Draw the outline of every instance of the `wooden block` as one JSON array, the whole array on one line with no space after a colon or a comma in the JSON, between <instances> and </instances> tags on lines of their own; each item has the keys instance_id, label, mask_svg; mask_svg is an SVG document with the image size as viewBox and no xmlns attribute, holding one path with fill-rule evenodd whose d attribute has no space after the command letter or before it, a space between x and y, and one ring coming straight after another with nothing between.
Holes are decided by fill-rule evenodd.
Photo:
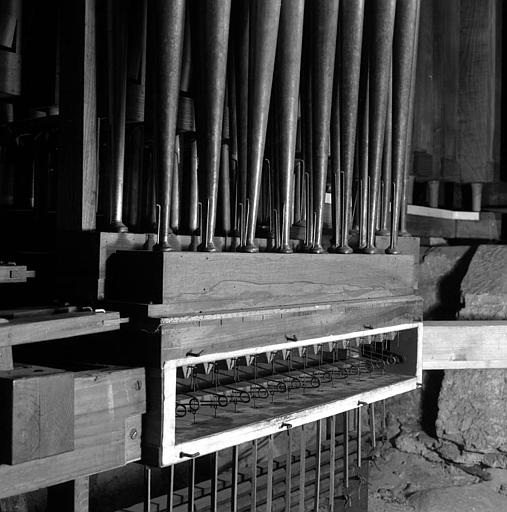
<instances>
[{"instance_id":1,"label":"wooden block","mask_svg":"<svg viewBox=\"0 0 507 512\"><path fill-rule=\"evenodd\" d=\"M489 320L481 321L465 320L463 321L440 321L424 322L423 335L423 369L427 370L444 369L474 369L507 368L507 321L497 321Z\"/></svg>"},{"instance_id":2,"label":"wooden block","mask_svg":"<svg viewBox=\"0 0 507 512\"><path fill-rule=\"evenodd\" d=\"M0 347L0 371L11 370L13 369L13 362L12 351L11 347Z\"/></svg>"},{"instance_id":3,"label":"wooden block","mask_svg":"<svg viewBox=\"0 0 507 512\"><path fill-rule=\"evenodd\" d=\"M262 253L251 255L236 253L167 253L143 251L120 251L111 260L111 271L107 278L111 280L111 291L107 299L129 302L162 304L166 307L163 316L201 312L238 310L285 305L319 303L356 299L367 299L394 296L411 295L416 284L414 260L412 256L368 255L341 255L323 254L318 256L303 254L284 255L273 253Z\"/></svg>"},{"instance_id":4,"label":"wooden block","mask_svg":"<svg viewBox=\"0 0 507 512\"><path fill-rule=\"evenodd\" d=\"M72 372L33 366L16 366L13 370L0 372L0 409L2 413L0 421L2 434L1 438L0 461L9 464L16 464L74 450L74 376Z\"/></svg>"},{"instance_id":5,"label":"wooden block","mask_svg":"<svg viewBox=\"0 0 507 512\"><path fill-rule=\"evenodd\" d=\"M99 367L75 372L74 386L75 414L75 446L73 451L14 465L0 464L0 498L11 496L31 491L122 466L129 462L140 459L141 453L141 416L146 410L145 372L143 368ZM137 436L131 435L134 427L137 431Z\"/></svg>"}]
</instances>

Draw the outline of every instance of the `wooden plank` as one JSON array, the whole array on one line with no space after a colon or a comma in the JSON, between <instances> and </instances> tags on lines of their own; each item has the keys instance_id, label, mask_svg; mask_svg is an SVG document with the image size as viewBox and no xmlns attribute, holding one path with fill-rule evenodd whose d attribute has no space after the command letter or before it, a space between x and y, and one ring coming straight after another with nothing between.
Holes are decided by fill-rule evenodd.
<instances>
[{"instance_id":1,"label":"wooden plank","mask_svg":"<svg viewBox=\"0 0 507 512\"><path fill-rule=\"evenodd\" d=\"M421 320L422 303L420 297L410 296L409 297L387 298L381 302L374 300L350 301L345 304L336 303L311 307L289 308L282 310L257 311L257 315L236 317L232 315L215 318L211 315L205 315L179 323L176 317L174 323L167 319L161 319L160 324L161 361L182 357L188 352L207 354L219 352L225 352L246 347L252 348L273 343L285 343L288 338L299 340L316 338L330 335L345 334L363 329L367 326L374 328L392 326ZM148 329L155 329L157 324L153 323Z\"/></svg>"},{"instance_id":2,"label":"wooden plank","mask_svg":"<svg viewBox=\"0 0 507 512\"><path fill-rule=\"evenodd\" d=\"M146 303L165 304L167 315L205 311L222 311L295 304L410 295L416 285L414 257L399 255L342 255L324 254L317 256L299 253L288 256L274 253L263 253L247 256L237 253L170 253L139 251L117 252L111 274L112 288L108 299Z\"/></svg>"},{"instance_id":3,"label":"wooden plank","mask_svg":"<svg viewBox=\"0 0 507 512\"><path fill-rule=\"evenodd\" d=\"M120 326L127 319L120 319L120 314L116 312L97 313L91 312L72 312L58 314L37 316L25 318L19 318L0 324L0 347L52 340L118 330Z\"/></svg>"},{"instance_id":4,"label":"wooden plank","mask_svg":"<svg viewBox=\"0 0 507 512\"><path fill-rule=\"evenodd\" d=\"M479 221L480 217L480 213L471 211L458 211L414 205L409 204L407 207L407 213L412 215L443 219L456 220Z\"/></svg>"},{"instance_id":5,"label":"wooden plank","mask_svg":"<svg viewBox=\"0 0 507 512\"><path fill-rule=\"evenodd\" d=\"M144 368L128 368L105 367L75 373L74 389L75 405L75 447L74 451L20 464L13 466L0 464L0 498L11 496L64 482L73 479L122 466L129 462L140 459L141 453L141 416L146 409ZM137 429L137 435L132 436L132 429Z\"/></svg>"},{"instance_id":6,"label":"wooden plank","mask_svg":"<svg viewBox=\"0 0 507 512\"><path fill-rule=\"evenodd\" d=\"M507 321L471 321L438 321L424 322L423 335L423 370L450 369L476 369L507 368Z\"/></svg>"},{"instance_id":7,"label":"wooden plank","mask_svg":"<svg viewBox=\"0 0 507 512\"><path fill-rule=\"evenodd\" d=\"M97 177L97 145L96 66L95 9L96 0L77 0L73 2L63 2L61 6L61 16L66 22L61 24L60 55L60 113L62 125L61 157L58 187L57 221L60 229L73 231L94 230L96 225Z\"/></svg>"}]
</instances>

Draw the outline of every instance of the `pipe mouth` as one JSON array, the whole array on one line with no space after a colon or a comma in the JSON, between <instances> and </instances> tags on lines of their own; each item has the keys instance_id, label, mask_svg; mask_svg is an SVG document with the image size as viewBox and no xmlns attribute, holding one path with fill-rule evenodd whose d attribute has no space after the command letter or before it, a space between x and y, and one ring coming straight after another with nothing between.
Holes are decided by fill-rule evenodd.
<instances>
[{"instance_id":1,"label":"pipe mouth","mask_svg":"<svg viewBox=\"0 0 507 512\"><path fill-rule=\"evenodd\" d=\"M290 254L293 253L293 250L289 244L283 244L278 250L278 252L286 254Z\"/></svg>"},{"instance_id":2,"label":"pipe mouth","mask_svg":"<svg viewBox=\"0 0 507 512\"><path fill-rule=\"evenodd\" d=\"M204 242L199 245L197 249L200 252L208 252L213 253L218 251L213 241L209 241L208 243L204 243Z\"/></svg>"},{"instance_id":3,"label":"pipe mouth","mask_svg":"<svg viewBox=\"0 0 507 512\"><path fill-rule=\"evenodd\" d=\"M399 250L395 247L388 247L385 251L386 254L395 255L399 254Z\"/></svg>"},{"instance_id":4,"label":"pipe mouth","mask_svg":"<svg viewBox=\"0 0 507 512\"><path fill-rule=\"evenodd\" d=\"M314 244L311 248L310 252L314 254L323 254L325 251L321 244Z\"/></svg>"},{"instance_id":5,"label":"pipe mouth","mask_svg":"<svg viewBox=\"0 0 507 512\"><path fill-rule=\"evenodd\" d=\"M367 254L372 255L377 253L378 252L375 246L371 245L367 245L366 247L362 249L363 254Z\"/></svg>"},{"instance_id":6,"label":"pipe mouth","mask_svg":"<svg viewBox=\"0 0 507 512\"><path fill-rule=\"evenodd\" d=\"M116 220L116 221L111 222L109 226L109 231L111 232L124 233L128 232L128 228L124 225L122 221L120 221Z\"/></svg>"},{"instance_id":7,"label":"pipe mouth","mask_svg":"<svg viewBox=\"0 0 507 512\"><path fill-rule=\"evenodd\" d=\"M347 245L339 245L341 246L337 247L335 252L338 254L351 254L353 253L353 249L349 246Z\"/></svg>"},{"instance_id":8,"label":"pipe mouth","mask_svg":"<svg viewBox=\"0 0 507 512\"><path fill-rule=\"evenodd\" d=\"M400 232L399 231L399 236L404 237L410 237L412 236L411 233L405 230Z\"/></svg>"},{"instance_id":9,"label":"pipe mouth","mask_svg":"<svg viewBox=\"0 0 507 512\"><path fill-rule=\"evenodd\" d=\"M249 253L258 253L259 251L258 247L252 242L248 242L241 248L242 252Z\"/></svg>"},{"instance_id":10,"label":"pipe mouth","mask_svg":"<svg viewBox=\"0 0 507 512\"><path fill-rule=\"evenodd\" d=\"M157 243L153 248L153 250L157 252L174 252L178 249L172 245L167 241L163 241L165 242Z\"/></svg>"},{"instance_id":11,"label":"pipe mouth","mask_svg":"<svg viewBox=\"0 0 507 512\"><path fill-rule=\"evenodd\" d=\"M390 235L390 231L387 229L381 229L376 231L376 235L381 236L388 236Z\"/></svg>"}]
</instances>

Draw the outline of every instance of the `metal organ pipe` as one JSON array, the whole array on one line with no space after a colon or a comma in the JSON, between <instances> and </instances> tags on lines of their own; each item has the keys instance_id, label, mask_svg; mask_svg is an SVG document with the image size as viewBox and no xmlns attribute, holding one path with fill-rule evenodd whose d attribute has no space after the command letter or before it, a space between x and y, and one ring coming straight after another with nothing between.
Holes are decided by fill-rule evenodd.
<instances>
[{"instance_id":1,"label":"metal organ pipe","mask_svg":"<svg viewBox=\"0 0 507 512\"><path fill-rule=\"evenodd\" d=\"M243 250L250 253L258 251L255 241L256 222L258 210L263 160L274 66L277 35L281 4L281 0L258 0L250 2L250 37L250 42L248 88L248 146L247 150L248 162L248 203L246 209L246 238Z\"/></svg>"},{"instance_id":2,"label":"metal organ pipe","mask_svg":"<svg viewBox=\"0 0 507 512\"><path fill-rule=\"evenodd\" d=\"M154 140L154 158L155 170L159 173L160 179L158 195L161 208L159 228L159 238L155 248L162 251L173 251L175 247L171 239L172 232L170 226L172 176L174 165L174 153L181 68L185 10L185 0L174 0L170 2L163 0L155 0L149 4L149 13L152 24L154 72L153 89L154 126L153 130Z\"/></svg>"},{"instance_id":3,"label":"metal organ pipe","mask_svg":"<svg viewBox=\"0 0 507 512\"><path fill-rule=\"evenodd\" d=\"M199 160L205 180L203 210L202 242L198 249L207 252L213 252L217 250L213 240L216 223L218 187L225 91L230 12L231 6L230 0L202 0L199 4L199 14L201 26L201 91L197 117L199 125L198 130L198 150L201 155Z\"/></svg>"},{"instance_id":4,"label":"metal organ pipe","mask_svg":"<svg viewBox=\"0 0 507 512\"><path fill-rule=\"evenodd\" d=\"M316 254L325 252L322 245L323 218L329 148L329 137L334 67L335 63L336 40L338 19L339 0L316 0L312 2L313 50L312 84L313 158L313 213L315 217L315 222L313 240L311 252Z\"/></svg>"},{"instance_id":5,"label":"metal organ pipe","mask_svg":"<svg viewBox=\"0 0 507 512\"><path fill-rule=\"evenodd\" d=\"M392 217L390 246L385 250L389 254L397 254L398 232L400 213L402 206L402 196L407 138L412 70L412 63L414 48L414 34L417 22L418 0L404 0L397 3L393 51L393 113L393 147L392 151L393 181Z\"/></svg>"},{"instance_id":6,"label":"metal organ pipe","mask_svg":"<svg viewBox=\"0 0 507 512\"><path fill-rule=\"evenodd\" d=\"M277 97L276 95L279 133L277 140L278 144L281 191L281 243L280 252L291 253L292 249L290 245L290 229L292 222L292 210L294 179L294 167L296 144L299 90L304 12L304 0L282 0L276 65Z\"/></svg>"},{"instance_id":7,"label":"metal organ pipe","mask_svg":"<svg viewBox=\"0 0 507 512\"><path fill-rule=\"evenodd\" d=\"M373 3L371 48L369 64L370 68L369 79L369 128L368 159L369 183L362 183L368 190L369 203L367 225L367 243L363 251L369 254L376 253L375 243L376 223L378 204L378 195L381 175L383 146L389 83L389 76L392 53L393 36L396 5L396 0L377 0Z\"/></svg>"}]
</instances>

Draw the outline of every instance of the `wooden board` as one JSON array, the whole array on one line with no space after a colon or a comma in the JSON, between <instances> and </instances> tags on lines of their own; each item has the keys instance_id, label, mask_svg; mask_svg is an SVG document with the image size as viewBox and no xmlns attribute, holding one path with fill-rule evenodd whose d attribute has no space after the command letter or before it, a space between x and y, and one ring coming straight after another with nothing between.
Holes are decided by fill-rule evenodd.
<instances>
[{"instance_id":1,"label":"wooden board","mask_svg":"<svg viewBox=\"0 0 507 512\"><path fill-rule=\"evenodd\" d=\"M282 255L274 253L262 253L250 255L235 253L165 253L142 251L120 252L111 259L111 273L107 275L111 282L111 292L107 300L131 302L162 304L166 306L160 316L190 313L233 310L297 304L410 295L416 286L414 257L382 255L339 255L323 254L318 256L307 254Z\"/></svg>"},{"instance_id":2,"label":"wooden board","mask_svg":"<svg viewBox=\"0 0 507 512\"><path fill-rule=\"evenodd\" d=\"M75 447L74 451L20 464L14 466L0 465L0 498L11 496L31 491L122 466L141 457L141 415L146 411L145 378L143 368L131 368L104 367L75 373L74 389L75 431Z\"/></svg>"},{"instance_id":3,"label":"wooden board","mask_svg":"<svg viewBox=\"0 0 507 512\"><path fill-rule=\"evenodd\" d=\"M382 301L374 300L349 301L345 303L334 303L252 311L248 314L244 312L216 315L197 315L193 316L156 319L138 323L135 327L151 332L158 331L152 336L160 339L160 347L159 358L162 363L167 360L184 357L187 352L205 354L230 351L247 347L251 348L274 343L283 343L290 339L302 340L347 333L361 330L368 326L372 328L392 326L421 320L422 300L416 296L386 298Z\"/></svg>"},{"instance_id":4,"label":"wooden board","mask_svg":"<svg viewBox=\"0 0 507 512\"><path fill-rule=\"evenodd\" d=\"M454 220L458 220L479 221L480 217L480 213L471 211L458 211L414 205L409 204L407 207L407 213L410 215L421 216L435 218Z\"/></svg>"},{"instance_id":5,"label":"wooden board","mask_svg":"<svg viewBox=\"0 0 507 512\"><path fill-rule=\"evenodd\" d=\"M424 322L423 335L423 370L450 369L474 369L507 368L507 321L471 321L444 321Z\"/></svg>"},{"instance_id":6,"label":"wooden board","mask_svg":"<svg viewBox=\"0 0 507 512\"><path fill-rule=\"evenodd\" d=\"M91 312L72 312L47 315L22 317L0 323L0 347L52 340L118 330L121 324L128 319L120 319L120 314L116 312L97 313Z\"/></svg>"}]
</instances>

